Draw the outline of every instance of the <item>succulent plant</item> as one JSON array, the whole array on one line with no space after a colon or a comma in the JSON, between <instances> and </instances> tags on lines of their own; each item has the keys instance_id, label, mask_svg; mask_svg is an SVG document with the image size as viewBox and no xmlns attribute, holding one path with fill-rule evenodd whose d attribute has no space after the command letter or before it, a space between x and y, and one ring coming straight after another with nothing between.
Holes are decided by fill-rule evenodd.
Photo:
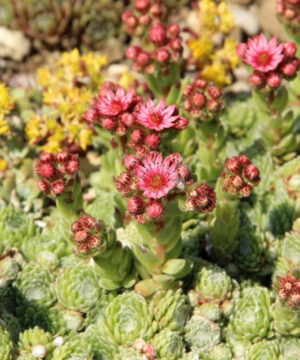
<instances>
[{"instance_id":1,"label":"succulent plant","mask_svg":"<svg viewBox=\"0 0 300 360\"><path fill-rule=\"evenodd\" d=\"M147 358L145 355L141 354L137 351L130 347L119 347L119 352L111 359L116 360L121 360L125 359L130 360L147 360Z\"/></svg>"},{"instance_id":2,"label":"succulent plant","mask_svg":"<svg viewBox=\"0 0 300 360\"><path fill-rule=\"evenodd\" d=\"M98 279L93 268L86 264L78 264L76 267L62 269L57 278L55 284L55 292L60 303L65 307L72 310L86 312L94 307L98 301L100 296L100 288L98 283Z\"/></svg>"},{"instance_id":3,"label":"succulent plant","mask_svg":"<svg viewBox=\"0 0 300 360\"><path fill-rule=\"evenodd\" d=\"M299 336L300 332L300 312L298 308L294 309L288 306L278 299L274 304L272 308L272 315L274 319L274 327L277 332L282 335L288 335Z\"/></svg>"},{"instance_id":4,"label":"succulent plant","mask_svg":"<svg viewBox=\"0 0 300 360\"><path fill-rule=\"evenodd\" d=\"M262 287L255 287L251 288L246 288L242 290L242 298L237 300L232 316L230 317L229 326L232 330L233 333L236 338L241 340L245 339L250 341L268 338L271 334L271 316L270 312L271 300L270 295L267 289Z\"/></svg>"},{"instance_id":5,"label":"succulent plant","mask_svg":"<svg viewBox=\"0 0 300 360\"><path fill-rule=\"evenodd\" d=\"M184 352L184 344L183 340L178 333L172 331L168 329L165 329L155 335L151 342L154 346L159 357L164 358L169 360L173 360L180 359Z\"/></svg>"},{"instance_id":6,"label":"succulent plant","mask_svg":"<svg viewBox=\"0 0 300 360\"><path fill-rule=\"evenodd\" d=\"M221 343L217 345L213 347L213 348L207 357L208 360L229 360L233 359L233 355L231 350L230 349L226 344L222 343Z\"/></svg>"},{"instance_id":7,"label":"succulent plant","mask_svg":"<svg viewBox=\"0 0 300 360\"><path fill-rule=\"evenodd\" d=\"M53 358L59 360L65 360L73 358L81 360L93 360L93 353L92 346L81 338L82 337L76 336L75 335L69 339L64 343L60 346L55 349L53 353Z\"/></svg>"},{"instance_id":8,"label":"succulent plant","mask_svg":"<svg viewBox=\"0 0 300 360\"><path fill-rule=\"evenodd\" d=\"M298 338L294 337L284 337L281 342L282 354L283 358L289 360L295 360L299 357L300 351L300 342Z\"/></svg>"},{"instance_id":9,"label":"succulent plant","mask_svg":"<svg viewBox=\"0 0 300 360\"><path fill-rule=\"evenodd\" d=\"M12 359L13 347L12 341L10 337L9 332L4 328L2 324L0 324L0 355L1 359L6 360L10 360Z\"/></svg>"},{"instance_id":10,"label":"succulent plant","mask_svg":"<svg viewBox=\"0 0 300 360\"><path fill-rule=\"evenodd\" d=\"M247 359L252 360L260 359L273 360L280 359L281 353L281 347L279 341L275 340L270 340L272 341L264 341L256 343L250 346L247 351Z\"/></svg>"},{"instance_id":11,"label":"succulent plant","mask_svg":"<svg viewBox=\"0 0 300 360\"><path fill-rule=\"evenodd\" d=\"M35 358L40 358L51 359L51 355L53 350L52 337L50 333L48 333L37 327L26 330L20 334L18 346L21 355L24 354L32 355Z\"/></svg>"},{"instance_id":12,"label":"succulent plant","mask_svg":"<svg viewBox=\"0 0 300 360\"><path fill-rule=\"evenodd\" d=\"M220 343L221 339L221 330L219 325L209 320L205 317L198 315L193 315L186 324L185 329L185 333L184 337L185 341L188 345L193 351L197 352L203 356L205 356L210 353L214 346Z\"/></svg>"},{"instance_id":13,"label":"succulent plant","mask_svg":"<svg viewBox=\"0 0 300 360\"><path fill-rule=\"evenodd\" d=\"M192 308L188 300L187 296L183 294L181 289L175 290L168 290L166 291L162 290L153 295L150 305L152 307L155 319L158 324L160 329L168 328L173 331L183 332L184 327L186 322L189 317Z\"/></svg>"},{"instance_id":14,"label":"succulent plant","mask_svg":"<svg viewBox=\"0 0 300 360\"><path fill-rule=\"evenodd\" d=\"M105 333L112 337L117 344L132 344L135 340L140 338L146 340L150 339L157 330L158 326L157 322L154 320L154 316L145 299L133 290L132 292L126 292L120 295L119 295L110 302L106 310L105 329Z\"/></svg>"}]
</instances>

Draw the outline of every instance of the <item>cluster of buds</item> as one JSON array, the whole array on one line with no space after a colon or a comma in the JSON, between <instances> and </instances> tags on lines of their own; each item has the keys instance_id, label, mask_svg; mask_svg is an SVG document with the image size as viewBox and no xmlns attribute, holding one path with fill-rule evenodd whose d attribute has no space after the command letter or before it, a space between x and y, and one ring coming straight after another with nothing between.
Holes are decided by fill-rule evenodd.
<instances>
[{"instance_id":1,"label":"cluster of buds","mask_svg":"<svg viewBox=\"0 0 300 360\"><path fill-rule=\"evenodd\" d=\"M146 356L147 360L152 360L156 359L156 350L154 346L150 344L148 344L142 339L137 339L134 343L132 347L136 350L141 354L145 356Z\"/></svg>"},{"instance_id":2,"label":"cluster of buds","mask_svg":"<svg viewBox=\"0 0 300 360\"><path fill-rule=\"evenodd\" d=\"M248 157L244 155L236 156L226 159L225 164L225 168L222 174L223 182L223 191L227 192L232 195L237 195L240 197L249 197L254 187L257 186L260 181L260 176L259 169L254 165L253 165Z\"/></svg>"},{"instance_id":3,"label":"cluster of buds","mask_svg":"<svg viewBox=\"0 0 300 360\"><path fill-rule=\"evenodd\" d=\"M202 213L208 213L214 210L214 209L216 205L216 196L215 192L210 186L206 184L199 185L201 186L195 188L190 192L188 197L186 201L186 206L188 210L193 211L198 211Z\"/></svg>"},{"instance_id":4,"label":"cluster of buds","mask_svg":"<svg viewBox=\"0 0 300 360\"><path fill-rule=\"evenodd\" d=\"M122 20L125 26L125 31L129 34L139 36L143 36L147 28L149 28L151 25L161 21L166 17L167 13L167 9L164 0L136 0L134 6L134 11L129 10L124 12L122 15Z\"/></svg>"},{"instance_id":5,"label":"cluster of buds","mask_svg":"<svg viewBox=\"0 0 300 360\"><path fill-rule=\"evenodd\" d=\"M195 189L195 184L193 183L191 171L188 167L182 164L182 157L177 153L172 154L163 159L162 154L154 151L148 153L141 159L131 155L124 156L124 165L127 171L120 174L116 182L116 187L122 196L129 197L127 207L129 214L133 215L138 222L144 224L151 220L154 221L160 221L164 214L165 205L170 201L188 194L189 197L198 200L197 207L192 208L187 206L187 210L206 212L211 211L215 204L215 195L213 190L207 185ZM204 194L207 194L207 201L205 204ZM194 190L191 193L190 189L192 186Z\"/></svg>"},{"instance_id":6,"label":"cluster of buds","mask_svg":"<svg viewBox=\"0 0 300 360\"><path fill-rule=\"evenodd\" d=\"M103 241L105 237L105 225L102 221L98 220L91 216L87 214L82 214L78 219L78 220L72 223L71 228L72 233L74 234L72 238L73 243L77 246L77 252L80 254L85 255L93 253L105 249L106 245L106 241Z\"/></svg>"},{"instance_id":7,"label":"cluster of buds","mask_svg":"<svg viewBox=\"0 0 300 360\"><path fill-rule=\"evenodd\" d=\"M293 42L288 42L277 45L277 41L276 37L272 38L268 43L263 34L248 40L248 42L239 44L237 48L237 54L244 62L252 67L254 71L250 77L249 80L250 85L256 88L263 89L277 89L282 83L282 79L291 80L295 78L300 68L300 60L296 56L297 47Z\"/></svg>"},{"instance_id":8,"label":"cluster of buds","mask_svg":"<svg viewBox=\"0 0 300 360\"><path fill-rule=\"evenodd\" d=\"M223 95L221 91L218 87L211 84L201 79L196 79L192 84L188 85L184 88L183 95L185 100L184 103L184 109L194 118L196 118L202 121L209 121L215 118L215 116L221 112L224 108L224 100Z\"/></svg>"},{"instance_id":9,"label":"cluster of buds","mask_svg":"<svg viewBox=\"0 0 300 360\"><path fill-rule=\"evenodd\" d=\"M142 157L149 151L158 149L160 145L161 141L162 132L172 129L177 130L182 130L186 128L188 124L188 120L179 116L177 107L175 105L167 106L162 99L156 106L150 98L144 104L139 97L135 95L134 91L130 90L126 93L122 87L108 84L100 92L99 97L93 101L93 108L86 113L86 120L91 123L100 122L103 128L111 132L123 137L130 149L132 149L137 156Z\"/></svg>"},{"instance_id":10,"label":"cluster of buds","mask_svg":"<svg viewBox=\"0 0 300 360\"><path fill-rule=\"evenodd\" d=\"M138 72L144 72L148 74L153 74L158 70L164 74L168 75L168 64L175 62L179 62L183 51L182 42L179 35L180 33L180 27L176 24L171 24L167 26L160 22L158 22L150 27L148 40L152 45L154 49L145 51L140 46L132 46L127 49L126 54L127 58L133 61L133 69Z\"/></svg>"},{"instance_id":11,"label":"cluster of buds","mask_svg":"<svg viewBox=\"0 0 300 360\"><path fill-rule=\"evenodd\" d=\"M279 288L278 295L280 299L286 303L286 305L292 308L299 308L300 306L300 280L299 280L292 276L288 276L281 278L279 282Z\"/></svg>"},{"instance_id":12,"label":"cluster of buds","mask_svg":"<svg viewBox=\"0 0 300 360\"><path fill-rule=\"evenodd\" d=\"M281 21L286 24L290 26L292 32L296 34L299 30L300 24L300 0L276 0L276 11Z\"/></svg>"},{"instance_id":13,"label":"cluster of buds","mask_svg":"<svg viewBox=\"0 0 300 360\"><path fill-rule=\"evenodd\" d=\"M43 153L40 157L36 165L35 169L36 173L40 178L38 182L38 188L48 196L52 196L56 197L62 195L69 187L73 185L76 176L78 172L79 164L78 156L64 151L54 155L50 153Z\"/></svg>"}]
</instances>

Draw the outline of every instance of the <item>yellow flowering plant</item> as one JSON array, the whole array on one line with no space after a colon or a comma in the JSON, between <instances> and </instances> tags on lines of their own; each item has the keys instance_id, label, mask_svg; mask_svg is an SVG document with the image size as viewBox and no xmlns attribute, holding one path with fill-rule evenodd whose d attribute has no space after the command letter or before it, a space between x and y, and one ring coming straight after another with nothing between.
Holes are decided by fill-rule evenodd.
<instances>
[{"instance_id":1,"label":"yellow flowering plant","mask_svg":"<svg viewBox=\"0 0 300 360\"><path fill-rule=\"evenodd\" d=\"M70 148L72 145L85 151L92 143L94 132L90 125L84 121L84 115L92 99L97 93L102 82L101 70L106 64L106 58L89 53L85 55L81 55L77 48L72 51L62 54L61 58L58 60L53 69L39 69L37 81L42 88L43 94L43 107L41 113L37 114L28 121L26 125L26 134L30 144L38 145L41 151L56 153L65 148Z\"/></svg>"},{"instance_id":2,"label":"yellow flowering plant","mask_svg":"<svg viewBox=\"0 0 300 360\"><path fill-rule=\"evenodd\" d=\"M0 136L3 135L8 134L10 130L8 120L4 116L8 115L13 108L14 107L14 103L12 98L10 95L9 90L4 83L0 83Z\"/></svg>"},{"instance_id":3,"label":"yellow flowering plant","mask_svg":"<svg viewBox=\"0 0 300 360\"><path fill-rule=\"evenodd\" d=\"M193 33L193 37L189 40L188 45L191 51L193 61L200 70L200 77L206 80L215 82L217 85L222 87L230 84L232 80L231 75L232 70L239 66L240 62L235 52L235 48L238 43L233 39L225 38L234 28L234 16L230 11L225 1L217 2L210 0L199 0L198 7L198 12L200 27L199 34ZM220 34L222 40L220 42ZM218 41L214 40L218 37Z\"/></svg>"}]
</instances>

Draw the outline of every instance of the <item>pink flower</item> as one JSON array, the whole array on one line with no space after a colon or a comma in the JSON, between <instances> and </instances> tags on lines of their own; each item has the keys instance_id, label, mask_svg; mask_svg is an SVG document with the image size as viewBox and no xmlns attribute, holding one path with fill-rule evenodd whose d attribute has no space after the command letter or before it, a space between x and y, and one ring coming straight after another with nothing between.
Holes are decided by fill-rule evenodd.
<instances>
[{"instance_id":1,"label":"pink flower","mask_svg":"<svg viewBox=\"0 0 300 360\"><path fill-rule=\"evenodd\" d=\"M245 52L244 61L248 64L254 69L263 72L268 72L274 70L284 58L282 45L277 45L277 38L273 37L268 43L267 40L263 34L248 40L248 47Z\"/></svg>"},{"instance_id":2,"label":"pink flower","mask_svg":"<svg viewBox=\"0 0 300 360\"><path fill-rule=\"evenodd\" d=\"M107 91L105 96L99 96L98 101L96 108L100 115L109 116L115 116L127 110L132 104L135 100L135 96L134 92L130 90L126 94L122 87L118 87L115 93L111 89L107 90Z\"/></svg>"},{"instance_id":3,"label":"pink flower","mask_svg":"<svg viewBox=\"0 0 300 360\"><path fill-rule=\"evenodd\" d=\"M136 114L137 122L142 125L149 129L160 131L165 130L163 129L174 127L175 123L178 118L178 115L175 115L177 109L175 105L167 106L164 100L162 100L155 106L152 100L148 99L147 103L140 106Z\"/></svg>"},{"instance_id":4,"label":"pink flower","mask_svg":"<svg viewBox=\"0 0 300 360\"><path fill-rule=\"evenodd\" d=\"M144 191L143 195L148 198L157 199L161 198L169 193L172 189L176 187L178 178L178 163L167 158L163 161L162 154L158 153L152 152L143 159L143 164L138 166L135 171L135 175L138 181L137 188Z\"/></svg>"}]
</instances>

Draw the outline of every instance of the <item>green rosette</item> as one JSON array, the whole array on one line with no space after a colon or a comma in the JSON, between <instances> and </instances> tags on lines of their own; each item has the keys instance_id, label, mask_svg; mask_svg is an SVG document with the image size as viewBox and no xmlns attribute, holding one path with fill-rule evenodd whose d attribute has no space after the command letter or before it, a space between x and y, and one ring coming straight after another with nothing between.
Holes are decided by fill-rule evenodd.
<instances>
[{"instance_id":1,"label":"green rosette","mask_svg":"<svg viewBox=\"0 0 300 360\"><path fill-rule=\"evenodd\" d=\"M26 330L20 334L19 338L18 347L18 351L22 354L26 354L31 355L36 358L44 358L47 360L51 360L52 356L53 347L52 342L53 339L50 333L46 332L38 327L34 327L34 328ZM36 355L40 354L40 356Z\"/></svg>"},{"instance_id":2,"label":"green rosette","mask_svg":"<svg viewBox=\"0 0 300 360\"><path fill-rule=\"evenodd\" d=\"M161 358L169 360L174 360L181 359L185 350L185 348L183 340L179 334L168 329L165 329L155 335L151 342L155 348L158 356Z\"/></svg>"},{"instance_id":3,"label":"green rosette","mask_svg":"<svg viewBox=\"0 0 300 360\"><path fill-rule=\"evenodd\" d=\"M86 312L94 307L97 303L101 294L97 276L93 268L87 264L79 264L74 267L62 269L57 278L55 284L55 291L59 302L65 307L71 310Z\"/></svg>"},{"instance_id":4,"label":"green rosette","mask_svg":"<svg viewBox=\"0 0 300 360\"><path fill-rule=\"evenodd\" d=\"M215 346L220 343L221 339L221 330L218 324L211 321L205 317L195 314L190 319L187 323L185 327L185 331L184 338L187 344L193 351L198 352L201 356L205 356L209 354L213 348Z\"/></svg>"},{"instance_id":5,"label":"green rosette","mask_svg":"<svg viewBox=\"0 0 300 360\"><path fill-rule=\"evenodd\" d=\"M229 325L231 328L234 336L239 340L247 340L252 341L267 338L272 335L271 328L271 316L270 312L271 306L271 302L270 295L267 289L262 287L249 287L242 290L242 298L237 300L234 310L230 318Z\"/></svg>"},{"instance_id":6,"label":"green rosette","mask_svg":"<svg viewBox=\"0 0 300 360\"><path fill-rule=\"evenodd\" d=\"M300 341L299 337L287 336L289 337L286 337L282 338L281 342L282 354L282 358L286 360L295 360L299 359L300 355Z\"/></svg>"},{"instance_id":7,"label":"green rosette","mask_svg":"<svg viewBox=\"0 0 300 360\"><path fill-rule=\"evenodd\" d=\"M265 341L259 342L250 346L247 351L247 360L281 360L281 348L280 344L278 340L274 340L270 341Z\"/></svg>"},{"instance_id":8,"label":"green rosette","mask_svg":"<svg viewBox=\"0 0 300 360\"><path fill-rule=\"evenodd\" d=\"M9 333L0 323L0 359L3 360L12 360L13 358L13 344Z\"/></svg>"},{"instance_id":9,"label":"green rosette","mask_svg":"<svg viewBox=\"0 0 300 360\"><path fill-rule=\"evenodd\" d=\"M112 337L116 343L121 345L126 344L132 344L135 340L140 338L146 341L152 338L153 334L158 330L158 325L155 320L152 312L144 297L133 291L124 293L118 296L109 303L106 312L105 325L103 330L106 335Z\"/></svg>"},{"instance_id":10,"label":"green rosette","mask_svg":"<svg viewBox=\"0 0 300 360\"><path fill-rule=\"evenodd\" d=\"M298 307L294 309L289 307L284 304L278 299L275 303L272 308L272 314L274 321L274 327L275 331L281 335L287 335L300 336L300 311Z\"/></svg>"},{"instance_id":11,"label":"green rosette","mask_svg":"<svg viewBox=\"0 0 300 360\"><path fill-rule=\"evenodd\" d=\"M119 352L112 358L109 359L116 360L146 360L145 357L145 355L141 354L132 348L130 347L119 347Z\"/></svg>"},{"instance_id":12,"label":"green rosette","mask_svg":"<svg viewBox=\"0 0 300 360\"><path fill-rule=\"evenodd\" d=\"M72 359L81 360L94 360L94 356L91 344L77 335L70 339L64 344L61 346L56 348L53 353L53 359L58 360L68 360Z\"/></svg>"}]
</instances>

